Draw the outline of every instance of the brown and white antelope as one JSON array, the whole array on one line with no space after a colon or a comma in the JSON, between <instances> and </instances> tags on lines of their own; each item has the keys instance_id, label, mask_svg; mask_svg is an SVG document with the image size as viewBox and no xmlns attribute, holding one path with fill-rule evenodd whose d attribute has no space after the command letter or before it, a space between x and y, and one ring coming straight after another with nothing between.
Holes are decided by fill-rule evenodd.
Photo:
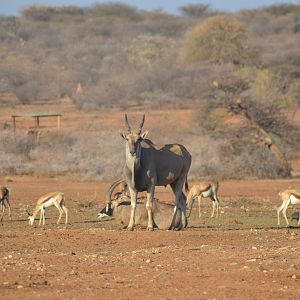
<instances>
[{"instance_id":1,"label":"brown and white antelope","mask_svg":"<svg viewBox=\"0 0 300 300\"><path fill-rule=\"evenodd\" d=\"M190 217L195 199L197 198L198 202L198 209L199 219L201 216L201 211L200 206L202 197L204 198L208 197L212 200L212 204L213 208L211 217L213 217L216 210L216 217L220 216L219 215L219 200L217 194L219 185L218 181L208 181L206 182L202 182L196 185L193 185L191 189L188 191L187 200L187 207L191 209L190 210L188 216L189 217Z\"/></svg>"},{"instance_id":2,"label":"brown and white antelope","mask_svg":"<svg viewBox=\"0 0 300 300\"><path fill-rule=\"evenodd\" d=\"M132 131L126 114L125 115L125 121L128 131L126 134L120 133L125 141L125 152L126 160L124 168L124 174L131 196L131 212L128 230L133 230L135 223L135 214L138 196L138 192L147 191L147 196L146 207L148 214L148 230L153 230L153 222L152 205L156 186L163 186L170 185L175 196L175 201L173 217L170 225L170 229L175 229L175 221L178 209L181 208L185 218L184 225L187 226L186 209L186 197L182 191L184 183L187 185L187 175L189 171L192 157L183 145L177 144L155 145L151 140L146 139L147 131L141 133L145 118L144 114L139 128L137 132Z\"/></svg>"},{"instance_id":3,"label":"brown and white antelope","mask_svg":"<svg viewBox=\"0 0 300 300\"><path fill-rule=\"evenodd\" d=\"M288 189L289 190L284 190L279 192L279 195L282 201L282 205L279 207L277 209L278 225L280 225L280 214L281 210L284 217L287 224L288 226L289 224L286 214L287 209L289 205L290 204L294 205L296 204L300 204L300 190ZM300 225L300 215L299 213L298 225Z\"/></svg>"},{"instance_id":4,"label":"brown and white antelope","mask_svg":"<svg viewBox=\"0 0 300 300\"><path fill-rule=\"evenodd\" d=\"M130 197L123 192L126 191L126 187L124 191L124 183L126 186L126 182L124 179L120 179L113 182L109 188L106 195L106 207L99 211L98 216L101 219L110 216L121 222L124 226L128 226L129 221L130 217L131 209ZM152 211L153 223L154 227L163 230L169 229L171 220L172 220L174 210L174 206L173 204L160 201L154 198L152 205ZM148 222L148 214L145 205L146 198L144 197L138 199L136 209L135 224L142 226L147 226ZM183 228L181 209L178 209L175 221L175 229L179 230ZM119 188L117 187L121 188L121 192L114 192L115 188Z\"/></svg>"},{"instance_id":5,"label":"brown and white antelope","mask_svg":"<svg viewBox=\"0 0 300 300\"><path fill-rule=\"evenodd\" d=\"M2 222L5 211L6 205L8 206L9 213L9 217L11 221L11 208L9 200L9 197L10 193L8 188L6 187L1 187L0 190L0 211L2 212L1 216L1 220L0 221Z\"/></svg>"},{"instance_id":6,"label":"brown and white antelope","mask_svg":"<svg viewBox=\"0 0 300 300\"><path fill-rule=\"evenodd\" d=\"M51 206L55 206L59 211L59 217L57 223L59 225L63 212L65 213L65 224L67 224L68 220L68 210L65 206L65 198L63 193L61 192L51 192L39 198L36 205L35 209L34 209L32 214L28 213L29 225L33 225L35 219L39 211L40 211L40 217L39 224L40 226L42 221L44 226L45 224L45 209Z\"/></svg>"}]
</instances>

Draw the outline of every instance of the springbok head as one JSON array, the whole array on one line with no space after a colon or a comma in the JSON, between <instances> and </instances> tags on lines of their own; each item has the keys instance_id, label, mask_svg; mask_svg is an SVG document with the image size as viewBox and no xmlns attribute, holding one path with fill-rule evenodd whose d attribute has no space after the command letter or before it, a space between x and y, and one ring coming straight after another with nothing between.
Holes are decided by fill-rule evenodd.
<instances>
[{"instance_id":1,"label":"springbok head","mask_svg":"<svg viewBox=\"0 0 300 300\"><path fill-rule=\"evenodd\" d=\"M133 132L129 123L128 118L126 113L125 115L125 124L128 130L128 134L121 133L122 139L123 137L126 142L126 154L129 155L134 158L139 158L140 151L141 147L140 143L145 138L148 133L148 131L146 131L142 133L142 128L144 124L145 118L145 113L143 116L139 128L137 132Z\"/></svg>"}]
</instances>

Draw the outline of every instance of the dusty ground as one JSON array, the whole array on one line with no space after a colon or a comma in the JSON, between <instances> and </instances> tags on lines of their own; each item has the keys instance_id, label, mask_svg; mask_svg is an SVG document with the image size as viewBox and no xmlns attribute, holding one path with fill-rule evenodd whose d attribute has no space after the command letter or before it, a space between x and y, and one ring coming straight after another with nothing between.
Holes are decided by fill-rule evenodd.
<instances>
[{"instance_id":1,"label":"dusty ground","mask_svg":"<svg viewBox=\"0 0 300 300\"><path fill-rule=\"evenodd\" d=\"M92 182L63 177L46 178L42 177L0 177L0 185L8 185L12 188L11 197L13 218L10 222L6 216L0 227L0 299L34 299L38 298L61 299L142 299L267 299L293 299L300 295L300 233L295 219L290 223L294 226L287 229L282 218L282 226L278 227L275 209L280 203L278 196L279 190L287 188L300 188L300 179L288 180L233 181L220 182L221 215L219 219L210 219L211 207L209 200L203 200L201 220L197 215L197 207L195 207L187 229L178 232L160 231L148 232L142 227L133 232L122 230L120 224L113 220L98 220L97 213L104 205L104 194L110 182ZM0 123L11 125L11 114L30 113L41 111L63 113L62 124L63 130L82 128L120 131L123 125L123 110L88 113L79 112L67 102L40 107L30 106L2 107L0 114ZM70 223L67 227L56 224L58 213L54 207L48 209L45 228L28 225L26 209L32 210L38 197L50 191L63 191L66 196L66 204L69 209ZM152 130L158 128L169 134L175 129L167 124L179 124L176 130L189 131L187 120L191 118L193 111L189 109L175 110L166 109L157 111L147 111L147 129ZM158 188L156 196L161 200L172 201L173 197L169 189ZM296 173L300 170L300 154L295 152L291 162ZM27 128L33 124L32 120L18 120L18 125ZM129 115L139 121L141 113L132 111ZM43 125L55 125L55 120L43 120ZM298 211L295 206L288 211L289 216ZM300 121L300 111L292 117Z\"/></svg>"},{"instance_id":2,"label":"dusty ground","mask_svg":"<svg viewBox=\"0 0 300 300\"><path fill-rule=\"evenodd\" d=\"M13 210L13 220L9 221L6 216L0 230L0 299L31 299L41 298L58 299L63 297L67 299L154 299L267 299L293 299L300 295L300 233L295 220L291 223L294 227L286 228L282 219L282 226L278 227L274 208L280 204L277 194L280 189L291 187L300 189L300 180L227 181L220 184L220 196L223 212L218 220L210 220L211 204L208 200L203 200L203 215L199 221L195 206L188 229L179 232L161 231L148 232L141 228L129 233L113 220L99 221L96 213L103 207L105 190L110 183L104 182L82 182L75 179L66 178L0 177L0 184L8 184L12 187L11 199ZM36 222L34 227L29 227L25 209L31 210L37 198L49 190L63 190L66 195L66 203L70 213L70 224L66 228L62 225L56 226L57 212L53 207L48 209L45 228L39 227ZM160 199L171 201L172 195L169 189L159 188L157 195ZM297 211L295 207L289 209L288 216Z\"/></svg>"}]
</instances>

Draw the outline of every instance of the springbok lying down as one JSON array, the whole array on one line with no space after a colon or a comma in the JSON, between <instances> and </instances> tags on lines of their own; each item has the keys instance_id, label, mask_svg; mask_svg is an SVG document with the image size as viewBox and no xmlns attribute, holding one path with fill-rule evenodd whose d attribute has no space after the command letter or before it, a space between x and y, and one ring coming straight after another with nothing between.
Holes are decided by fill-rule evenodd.
<instances>
[{"instance_id":1,"label":"springbok lying down","mask_svg":"<svg viewBox=\"0 0 300 300\"><path fill-rule=\"evenodd\" d=\"M118 220L126 227L128 226L131 212L131 205L130 196L126 195L127 186L123 185L127 182L122 179L120 179L113 182L109 188L106 195L106 207L101 210L98 214L98 217L101 218L111 216ZM172 219L174 211L174 205L169 203L162 202L155 199L153 201L153 213L154 227L160 229L164 230L169 229ZM147 210L145 206L146 198L139 198L137 202L136 211L136 224L147 227L148 223L148 214ZM175 228L178 230L182 228L181 209L179 209L176 215ZM115 189L120 188L121 185L121 190L115 193Z\"/></svg>"},{"instance_id":2,"label":"springbok lying down","mask_svg":"<svg viewBox=\"0 0 300 300\"><path fill-rule=\"evenodd\" d=\"M131 212L131 203L130 198L126 197L120 197L112 202L108 211L105 206L98 214L98 218L102 218L107 216L111 216L122 223L125 229L128 226ZM170 225L172 221L174 210L174 205L169 203L161 202L154 198L153 201L153 216L154 228L165 230L169 229ZM143 198L138 198L136 209L135 224L140 226L147 227L148 223L148 214L147 210L145 206L146 201L146 197L141 197ZM182 229L181 210L182 209L178 209L175 221L175 228L178 230Z\"/></svg>"}]
</instances>

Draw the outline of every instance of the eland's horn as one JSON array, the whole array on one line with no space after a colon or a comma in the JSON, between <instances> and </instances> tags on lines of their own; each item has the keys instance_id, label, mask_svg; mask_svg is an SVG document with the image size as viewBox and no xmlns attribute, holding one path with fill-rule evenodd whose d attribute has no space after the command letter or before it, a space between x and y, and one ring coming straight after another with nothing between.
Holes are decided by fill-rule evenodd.
<instances>
[{"instance_id":1,"label":"eland's horn","mask_svg":"<svg viewBox=\"0 0 300 300\"><path fill-rule=\"evenodd\" d=\"M125 114L125 123L129 132L131 132L131 128L128 120L127 114Z\"/></svg>"},{"instance_id":2,"label":"eland's horn","mask_svg":"<svg viewBox=\"0 0 300 300\"><path fill-rule=\"evenodd\" d=\"M142 119L139 129L138 134L142 134L141 133L144 123L145 119L145 115L144 113Z\"/></svg>"}]
</instances>

